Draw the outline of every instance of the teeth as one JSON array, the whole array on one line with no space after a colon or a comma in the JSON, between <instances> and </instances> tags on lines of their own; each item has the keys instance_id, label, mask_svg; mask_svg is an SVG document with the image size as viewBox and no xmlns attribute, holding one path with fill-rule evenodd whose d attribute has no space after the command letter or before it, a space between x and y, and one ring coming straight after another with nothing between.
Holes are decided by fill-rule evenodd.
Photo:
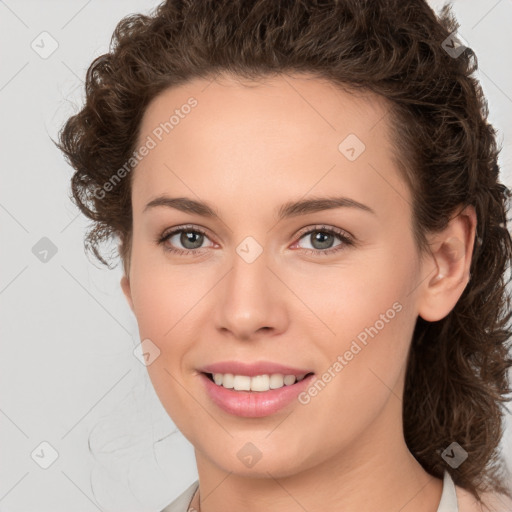
<instances>
[{"instance_id":1,"label":"teeth","mask_svg":"<svg viewBox=\"0 0 512 512\"><path fill-rule=\"evenodd\" d=\"M233 379L233 388L238 391L240 390L249 391L251 390L251 377L238 375L235 375Z\"/></svg>"},{"instance_id":2,"label":"teeth","mask_svg":"<svg viewBox=\"0 0 512 512\"><path fill-rule=\"evenodd\" d=\"M215 383L228 389L233 389L237 391L253 391L262 392L283 387L292 385L296 382L303 380L306 374L298 375L299 376L291 375L275 374L267 375L269 374L255 376L251 377L242 375L224 374L216 373L212 375Z\"/></svg>"},{"instance_id":3,"label":"teeth","mask_svg":"<svg viewBox=\"0 0 512 512\"><path fill-rule=\"evenodd\" d=\"M281 374L274 374L270 376L269 381L269 389L275 389L280 388L284 386L284 379L285 377Z\"/></svg>"},{"instance_id":4,"label":"teeth","mask_svg":"<svg viewBox=\"0 0 512 512\"><path fill-rule=\"evenodd\" d=\"M255 376L250 378L250 387L251 391L266 391L270 389L270 379L269 375L261 375L259 376ZM248 379L250 377L245 377Z\"/></svg>"}]
</instances>

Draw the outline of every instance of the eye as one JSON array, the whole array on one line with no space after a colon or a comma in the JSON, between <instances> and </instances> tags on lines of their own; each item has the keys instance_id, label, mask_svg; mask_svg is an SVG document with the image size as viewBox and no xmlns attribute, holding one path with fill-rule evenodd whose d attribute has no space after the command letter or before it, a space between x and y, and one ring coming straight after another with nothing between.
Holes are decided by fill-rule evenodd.
<instances>
[{"instance_id":1,"label":"eye","mask_svg":"<svg viewBox=\"0 0 512 512\"><path fill-rule=\"evenodd\" d=\"M201 229L194 226L181 226L163 234L156 239L157 243L163 246L164 250L173 253L183 255L193 254L195 255L200 254L204 251L199 251L204 240L207 237L206 232ZM184 249L175 248L176 242L181 244L186 248ZM175 237L176 238L171 245L166 243Z\"/></svg>"},{"instance_id":2,"label":"eye","mask_svg":"<svg viewBox=\"0 0 512 512\"><path fill-rule=\"evenodd\" d=\"M344 250L348 246L352 246L356 244L349 235L343 231L337 228L327 227L322 225L301 233L300 240L309 238L313 246L313 249L306 249L306 254L321 255L327 255ZM334 238L338 238L341 242L333 248L332 246Z\"/></svg>"},{"instance_id":3,"label":"eye","mask_svg":"<svg viewBox=\"0 0 512 512\"><path fill-rule=\"evenodd\" d=\"M165 232L156 239L157 244L162 245L165 251L180 255L199 255L203 253L201 246L208 237L205 231L195 226L181 226L169 231ZM321 225L300 233L300 240L309 237L314 245L313 249L305 248L306 254L321 255L327 255L338 252L344 249L348 246L354 246L355 243L351 236L337 228L328 227ZM333 247L332 245L335 238L341 241L339 244ZM176 244L181 244L185 249L176 248Z\"/></svg>"}]
</instances>

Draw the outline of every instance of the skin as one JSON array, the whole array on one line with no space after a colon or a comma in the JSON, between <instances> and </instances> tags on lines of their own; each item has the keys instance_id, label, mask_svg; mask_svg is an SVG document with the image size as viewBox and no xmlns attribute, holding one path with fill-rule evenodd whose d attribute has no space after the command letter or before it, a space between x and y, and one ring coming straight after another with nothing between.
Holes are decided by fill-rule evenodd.
<instances>
[{"instance_id":1,"label":"skin","mask_svg":"<svg viewBox=\"0 0 512 512\"><path fill-rule=\"evenodd\" d=\"M436 512L441 497L442 481L427 474L406 447L402 427L402 397L407 354L417 316L429 321L442 320L453 308L467 285L477 217L472 206L460 211L443 232L430 235L431 254L419 255L412 234L412 197L395 164L385 99L365 93L350 94L315 76L295 74L250 83L227 75L214 81L200 79L165 91L151 102L144 115L139 136L140 144L192 95L199 104L140 161L132 177L133 238L130 264L120 284L138 323L141 340L148 338L160 349L160 355L146 368L163 407L195 449L202 512L233 510L291 512L309 510ZM261 418L243 418L227 414L210 401L200 384L197 368L210 363L233 359L248 362L268 360L311 369L320 377L366 328L373 325L398 301L403 307L306 406L296 402L275 414ZM373 208L375 215L352 207L326 210L277 222L275 210L287 201L341 194ZM206 201L219 212L220 221L162 206L143 212L146 203L163 194ZM189 223L207 230L202 243L183 245L178 233L166 246L197 251L200 256L171 254L154 240L166 230ZM352 235L356 243L328 256L320 252L345 244L334 235L331 246L315 242L314 235L298 233L319 224L341 229ZM352 132L367 146L357 159L350 162L337 147ZM249 264L235 250L248 235L254 238L264 251ZM249 441L262 453L261 459L249 469L236 454ZM199 509L197 493L192 504Z\"/></svg>"}]
</instances>

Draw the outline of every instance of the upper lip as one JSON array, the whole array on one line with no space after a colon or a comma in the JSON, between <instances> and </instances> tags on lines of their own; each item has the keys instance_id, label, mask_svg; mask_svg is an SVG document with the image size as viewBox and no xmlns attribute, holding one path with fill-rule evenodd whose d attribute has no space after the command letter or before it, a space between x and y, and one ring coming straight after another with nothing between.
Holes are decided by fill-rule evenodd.
<instances>
[{"instance_id":1,"label":"upper lip","mask_svg":"<svg viewBox=\"0 0 512 512\"><path fill-rule=\"evenodd\" d=\"M312 373L312 370L308 369L302 369L267 361L261 361L253 363L246 363L239 361L224 361L200 367L199 371L206 373L213 373L252 376L270 374L268 375L274 374L293 375L297 376Z\"/></svg>"}]
</instances>

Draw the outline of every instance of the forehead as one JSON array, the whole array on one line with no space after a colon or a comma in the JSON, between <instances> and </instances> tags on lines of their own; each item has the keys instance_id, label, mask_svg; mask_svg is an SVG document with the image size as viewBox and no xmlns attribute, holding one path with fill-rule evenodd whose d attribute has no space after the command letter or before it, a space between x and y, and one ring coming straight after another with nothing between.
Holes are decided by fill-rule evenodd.
<instances>
[{"instance_id":1,"label":"forehead","mask_svg":"<svg viewBox=\"0 0 512 512\"><path fill-rule=\"evenodd\" d=\"M268 201L290 200L290 196L301 197L308 193L319 194L327 191L351 194L356 201L365 196L380 203L379 189L392 187L388 194L406 197L409 193L399 176L394 163L388 112L389 106L383 98L363 91L345 91L325 79L304 74L295 76L283 75L253 81L225 75L215 80L197 79L177 87L169 88L152 100L143 117L139 134L139 145L151 138L156 146L138 163L133 183L140 197L148 200L159 193L175 190L181 194L214 197L222 191L229 197L247 195L246 200L256 206L263 196Z\"/></svg>"},{"instance_id":2,"label":"forehead","mask_svg":"<svg viewBox=\"0 0 512 512\"><path fill-rule=\"evenodd\" d=\"M185 84L167 89L152 100L146 109L141 125L141 133L150 133L161 123L168 122L173 113L180 114L180 108L188 111L173 121L172 133L179 136L180 131L190 139L190 131L194 131L194 138L198 139L206 134L209 140L216 134L216 140L221 140L224 133L244 129L246 133L251 131L259 136L265 136L274 143L291 141L297 133L315 140L323 139L326 134L342 136L345 131L351 130L362 138L386 117L389 106L384 98L362 90L344 89L325 79L304 73L293 75L279 75L251 80L226 74L213 79L195 79ZM198 105L189 110L187 104L192 97ZM190 117L192 122L181 122ZM286 126L287 132L279 131Z\"/></svg>"}]
</instances>

